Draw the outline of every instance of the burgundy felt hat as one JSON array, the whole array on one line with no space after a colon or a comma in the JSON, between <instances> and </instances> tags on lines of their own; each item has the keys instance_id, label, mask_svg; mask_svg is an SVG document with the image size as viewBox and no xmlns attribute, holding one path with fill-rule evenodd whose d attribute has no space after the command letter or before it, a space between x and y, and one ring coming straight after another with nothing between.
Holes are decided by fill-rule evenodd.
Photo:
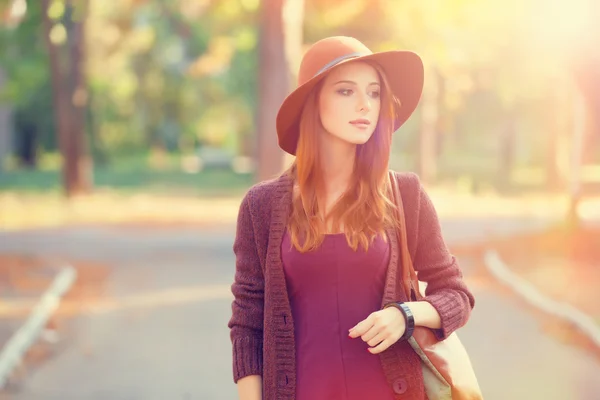
<instances>
[{"instance_id":1,"label":"burgundy felt hat","mask_svg":"<svg viewBox=\"0 0 600 400\"><path fill-rule=\"evenodd\" d=\"M297 88L285 98L277 114L276 125L279 146L289 154L295 155L299 133L299 119L307 97L318 82L333 68L344 63L357 60L372 61L378 64L383 70L390 85L392 93L400 100L401 107L397 108L393 127L395 131L409 118L416 108L422 94L424 78L424 72L422 60L416 53L409 51L389 51L374 53L356 38L342 36L324 38L313 44L303 56L299 71Z\"/></svg>"}]
</instances>

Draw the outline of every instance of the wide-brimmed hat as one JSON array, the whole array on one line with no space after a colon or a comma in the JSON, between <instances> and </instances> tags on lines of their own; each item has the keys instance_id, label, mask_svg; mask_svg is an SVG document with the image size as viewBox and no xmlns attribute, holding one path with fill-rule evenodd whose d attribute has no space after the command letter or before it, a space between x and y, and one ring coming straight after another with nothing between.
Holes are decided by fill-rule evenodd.
<instances>
[{"instance_id":1,"label":"wide-brimmed hat","mask_svg":"<svg viewBox=\"0 0 600 400\"><path fill-rule=\"evenodd\" d=\"M421 58L415 52L398 50L374 53L356 38L342 36L337 36L323 39L313 44L303 56L299 71L297 88L285 98L277 114L276 125L279 146L288 153L295 155L299 134L299 122L302 109L307 97L318 82L333 68L347 62L359 60L375 62L382 68L390 85L392 93L399 99L401 104L396 113L393 126L395 131L409 118L416 108L422 94L424 78L424 70Z\"/></svg>"}]
</instances>

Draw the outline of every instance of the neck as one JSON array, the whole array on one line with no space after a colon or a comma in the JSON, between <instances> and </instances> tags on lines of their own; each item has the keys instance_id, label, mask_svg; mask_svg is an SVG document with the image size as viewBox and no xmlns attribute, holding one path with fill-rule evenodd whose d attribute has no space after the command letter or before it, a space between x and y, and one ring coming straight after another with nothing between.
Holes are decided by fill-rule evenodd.
<instances>
[{"instance_id":1,"label":"neck","mask_svg":"<svg viewBox=\"0 0 600 400\"><path fill-rule=\"evenodd\" d=\"M320 163L322 168L323 180L325 186L325 190L329 193L334 193L346 190L350 182L353 172L356 154L356 145L338 140L330 140L326 146L322 146L320 154L321 156Z\"/></svg>"}]
</instances>

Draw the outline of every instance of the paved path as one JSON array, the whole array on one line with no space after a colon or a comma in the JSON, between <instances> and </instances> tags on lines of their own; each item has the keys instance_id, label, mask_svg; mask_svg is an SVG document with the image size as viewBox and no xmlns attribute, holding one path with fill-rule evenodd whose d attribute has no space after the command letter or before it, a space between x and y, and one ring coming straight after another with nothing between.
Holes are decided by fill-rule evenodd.
<instances>
[{"instance_id":1,"label":"paved path","mask_svg":"<svg viewBox=\"0 0 600 400\"><path fill-rule=\"evenodd\" d=\"M231 299L229 289L234 271L231 229L216 233L189 230L160 232L126 229L76 229L18 233L0 233L0 250L45 254L50 253L111 263L116 266L109 285L109 294L125 299L121 305L107 304L99 306L88 315L73 319L69 330L72 336L62 351L29 375L20 393L12 397L16 400L90 400L94 399L127 400L180 399L223 400L236 398L236 389L231 380L231 352L227 326ZM545 335L538 320L519 306L520 302L477 282L471 261L463 260L465 276L475 293L477 304L470 322L460 333L471 355L487 400L578 400L597 399L600 392L600 364L580 350L561 343ZM466 220L444 221L444 231L449 242L477 239L488 233L504 233L543 226L543 221L517 221L505 219L501 220Z\"/></svg>"}]
</instances>

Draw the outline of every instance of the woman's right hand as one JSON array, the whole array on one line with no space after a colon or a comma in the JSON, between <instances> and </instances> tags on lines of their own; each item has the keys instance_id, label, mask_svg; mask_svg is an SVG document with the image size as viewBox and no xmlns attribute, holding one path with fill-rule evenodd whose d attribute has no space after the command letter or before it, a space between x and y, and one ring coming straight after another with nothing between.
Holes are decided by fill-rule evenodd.
<instances>
[{"instance_id":1,"label":"woman's right hand","mask_svg":"<svg viewBox=\"0 0 600 400\"><path fill-rule=\"evenodd\" d=\"M239 400L262 400L262 377L259 375L250 375L243 378L239 379L237 383L239 398Z\"/></svg>"}]
</instances>

